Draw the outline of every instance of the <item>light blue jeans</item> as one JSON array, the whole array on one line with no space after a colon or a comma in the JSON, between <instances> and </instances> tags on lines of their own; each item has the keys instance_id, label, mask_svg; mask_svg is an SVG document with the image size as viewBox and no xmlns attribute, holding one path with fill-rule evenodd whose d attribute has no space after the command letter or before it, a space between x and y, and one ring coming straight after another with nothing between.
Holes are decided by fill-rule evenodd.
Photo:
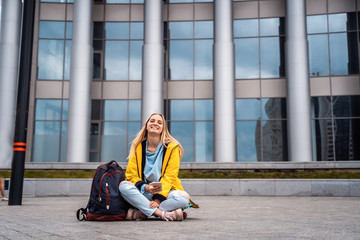
<instances>
[{"instance_id":1,"label":"light blue jeans","mask_svg":"<svg viewBox=\"0 0 360 240\"><path fill-rule=\"evenodd\" d=\"M119 190L124 199L134 207L137 208L150 218L153 214L157 208L150 208L150 203L153 195L145 191L144 196L131 182L125 181L119 186ZM172 211L179 208L183 209L187 207L189 203L189 201L185 196L181 194L179 190L171 190L168 195L166 200L160 203L159 209L163 211Z\"/></svg>"}]
</instances>

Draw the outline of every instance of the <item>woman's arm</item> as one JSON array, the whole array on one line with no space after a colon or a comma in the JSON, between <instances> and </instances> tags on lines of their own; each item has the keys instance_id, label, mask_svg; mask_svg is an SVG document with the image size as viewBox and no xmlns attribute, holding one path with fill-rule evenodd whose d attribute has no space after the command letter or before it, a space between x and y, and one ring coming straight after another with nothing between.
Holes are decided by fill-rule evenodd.
<instances>
[{"instance_id":1,"label":"woman's arm","mask_svg":"<svg viewBox=\"0 0 360 240\"><path fill-rule=\"evenodd\" d=\"M126 179L131 182L135 185L137 182L142 181L141 177L139 176L139 172L137 163L136 158L136 153L129 158L128 166L127 164L127 166L125 176L126 174Z\"/></svg>"}]
</instances>

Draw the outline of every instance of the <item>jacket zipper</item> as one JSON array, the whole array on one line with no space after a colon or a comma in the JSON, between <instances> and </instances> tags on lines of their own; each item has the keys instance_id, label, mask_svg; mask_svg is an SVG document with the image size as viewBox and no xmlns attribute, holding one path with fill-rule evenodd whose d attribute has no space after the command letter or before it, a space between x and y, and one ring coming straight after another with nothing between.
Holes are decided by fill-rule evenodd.
<instances>
[{"instance_id":1,"label":"jacket zipper","mask_svg":"<svg viewBox=\"0 0 360 240\"><path fill-rule=\"evenodd\" d=\"M168 164L174 149L176 149L174 148L178 146L177 144L171 151L169 156L169 160L168 160L164 169L164 171L162 175L164 175L168 166Z\"/></svg>"}]
</instances>

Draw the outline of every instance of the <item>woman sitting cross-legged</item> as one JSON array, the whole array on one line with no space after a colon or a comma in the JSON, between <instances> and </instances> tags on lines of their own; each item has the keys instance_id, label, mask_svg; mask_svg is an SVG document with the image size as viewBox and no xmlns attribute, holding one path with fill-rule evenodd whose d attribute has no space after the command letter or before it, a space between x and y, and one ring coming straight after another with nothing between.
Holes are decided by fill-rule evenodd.
<instances>
[{"instance_id":1,"label":"woman sitting cross-legged","mask_svg":"<svg viewBox=\"0 0 360 240\"><path fill-rule=\"evenodd\" d=\"M154 113L147 120L132 143L129 156L129 160L126 171L126 177L127 181L122 181L119 185L119 189L123 197L133 206L140 210L132 209L129 210L126 218L130 220L141 220L151 216L159 217L164 220L169 221L180 221L185 219L187 215L183 210L189 205L189 196L184 190L178 177L180 162L183 153L183 149L179 142L170 135L164 116L162 114ZM161 182L160 186L154 182Z\"/></svg>"}]
</instances>

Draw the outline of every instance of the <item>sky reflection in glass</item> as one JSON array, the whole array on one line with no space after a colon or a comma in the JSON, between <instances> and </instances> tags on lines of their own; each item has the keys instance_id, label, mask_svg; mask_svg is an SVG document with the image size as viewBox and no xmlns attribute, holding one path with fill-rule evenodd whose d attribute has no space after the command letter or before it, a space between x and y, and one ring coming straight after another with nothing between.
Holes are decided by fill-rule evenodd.
<instances>
[{"instance_id":1,"label":"sky reflection in glass","mask_svg":"<svg viewBox=\"0 0 360 240\"><path fill-rule=\"evenodd\" d=\"M64 47L64 40L51 40L39 39L38 60L38 79L44 79L63 80L63 69Z\"/></svg>"},{"instance_id":2,"label":"sky reflection in glass","mask_svg":"<svg viewBox=\"0 0 360 240\"><path fill-rule=\"evenodd\" d=\"M189 80L193 79L193 40L170 40L170 69L169 78L173 80Z\"/></svg>"},{"instance_id":3,"label":"sky reflection in glass","mask_svg":"<svg viewBox=\"0 0 360 240\"><path fill-rule=\"evenodd\" d=\"M323 34L321 35L309 35L308 38L309 60L309 68L310 76L324 76L329 75L329 65L328 44L327 35Z\"/></svg>"},{"instance_id":4,"label":"sky reflection in glass","mask_svg":"<svg viewBox=\"0 0 360 240\"><path fill-rule=\"evenodd\" d=\"M194 74L195 74L194 78L197 79L213 79L213 40L195 40L195 70Z\"/></svg>"},{"instance_id":5,"label":"sky reflection in glass","mask_svg":"<svg viewBox=\"0 0 360 240\"><path fill-rule=\"evenodd\" d=\"M236 73L236 79L259 78L259 38L245 38L243 39L234 39L235 47L235 53Z\"/></svg>"},{"instance_id":6,"label":"sky reflection in glass","mask_svg":"<svg viewBox=\"0 0 360 240\"><path fill-rule=\"evenodd\" d=\"M257 162L258 158L257 155L259 151L260 153L261 146L256 144L260 144L260 142L256 141L256 136L260 137L260 130L258 126L260 123L260 121L238 121L237 123L236 121L237 137L237 161L242 162Z\"/></svg>"},{"instance_id":7,"label":"sky reflection in glass","mask_svg":"<svg viewBox=\"0 0 360 240\"><path fill-rule=\"evenodd\" d=\"M129 42L127 41L106 41L105 58L105 65L104 70L105 80L128 80L128 60Z\"/></svg>"}]
</instances>

